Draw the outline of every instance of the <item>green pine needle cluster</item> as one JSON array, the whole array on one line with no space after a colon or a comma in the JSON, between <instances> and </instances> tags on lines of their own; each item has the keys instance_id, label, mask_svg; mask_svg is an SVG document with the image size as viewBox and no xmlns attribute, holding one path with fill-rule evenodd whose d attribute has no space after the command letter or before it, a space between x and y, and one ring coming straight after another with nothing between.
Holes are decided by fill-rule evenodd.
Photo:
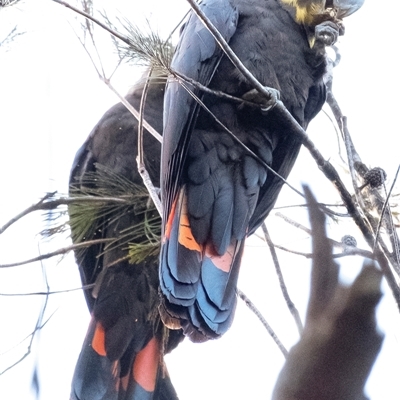
<instances>
[{"instance_id":1,"label":"green pine needle cluster","mask_svg":"<svg viewBox=\"0 0 400 400\"><path fill-rule=\"evenodd\" d=\"M115 232L115 237L107 237L107 242L104 246L102 254L117 247L127 252L127 257L131 263L139 263L149 256L158 256L161 231L161 219L150 198L147 190L101 165L96 164L96 172L87 173L81 182L82 186L78 188L71 188L70 195L77 200L69 205L70 226L74 243L81 243L89 240L102 239L105 230L110 225L129 214L136 223L124 230Z\"/></svg>"},{"instance_id":2,"label":"green pine needle cluster","mask_svg":"<svg viewBox=\"0 0 400 400\"><path fill-rule=\"evenodd\" d=\"M123 19L117 18L119 25L124 29L126 37L130 44L114 39L114 45L115 45L120 58L133 62L137 65L150 66L154 69L164 71L164 73L168 71L171 63L173 52L173 47L170 41L166 41L161 38L158 33L151 28L149 22L147 32L143 32L140 28L127 19ZM118 31L119 29L105 16L106 21L112 29Z\"/></svg>"}]
</instances>

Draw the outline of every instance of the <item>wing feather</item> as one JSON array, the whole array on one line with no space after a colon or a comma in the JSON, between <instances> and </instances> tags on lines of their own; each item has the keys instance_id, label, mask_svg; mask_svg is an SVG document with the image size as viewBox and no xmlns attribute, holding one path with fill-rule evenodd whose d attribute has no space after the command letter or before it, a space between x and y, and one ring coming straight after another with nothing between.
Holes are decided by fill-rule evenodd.
<instances>
[{"instance_id":1,"label":"wing feather","mask_svg":"<svg viewBox=\"0 0 400 400\"><path fill-rule=\"evenodd\" d=\"M199 105L193 96L178 82L170 78L167 86L164 104L164 141L162 151L162 173L161 177L164 209L164 221L167 220L173 203L176 199L184 161L186 157L192 132L196 123L199 111ZM221 59L223 52L211 34L196 15L192 13L183 31L171 65L172 69L206 86L209 84ZM235 32L238 18L238 13L228 0L222 1L204 2L199 6L208 18L220 32L224 39L228 42ZM200 100L203 96L200 90L191 85L185 84Z\"/></svg>"}]
</instances>

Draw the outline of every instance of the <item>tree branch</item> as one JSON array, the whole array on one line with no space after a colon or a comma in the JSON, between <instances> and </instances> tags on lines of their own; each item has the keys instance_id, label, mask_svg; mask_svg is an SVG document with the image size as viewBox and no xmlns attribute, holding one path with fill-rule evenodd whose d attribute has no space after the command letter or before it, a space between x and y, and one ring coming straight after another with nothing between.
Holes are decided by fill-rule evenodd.
<instances>
[{"instance_id":1,"label":"tree branch","mask_svg":"<svg viewBox=\"0 0 400 400\"><path fill-rule=\"evenodd\" d=\"M237 293L240 299L245 302L246 306L254 313L261 322L277 345L280 350L286 359L288 352L287 350L284 346L272 328L268 323L261 313L254 304L247 296L247 295L238 288L237 289Z\"/></svg>"},{"instance_id":2,"label":"tree branch","mask_svg":"<svg viewBox=\"0 0 400 400\"><path fill-rule=\"evenodd\" d=\"M97 240L92 240L64 247L52 252L47 253L30 259L18 262L7 264L0 264L0 268L9 268L27 264L51 258L55 256L62 255L69 253L69 252L77 249L82 248L88 247L94 244L105 243L110 242L114 239L95 239Z\"/></svg>"},{"instance_id":3,"label":"tree branch","mask_svg":"<svg viewBox=\"0 0 400 400\"><path fill-rule=\"evenodd\" d=\"M288 292L283 276L278 259L274 246L272 242L265 223L263 223L262 226L263 233L271 254L282 293L287 305L287 306L295 321L299 334L301 334L303 327L301 319L298 311L295 305L291 299Z\"/></svg>"}]
</instances>

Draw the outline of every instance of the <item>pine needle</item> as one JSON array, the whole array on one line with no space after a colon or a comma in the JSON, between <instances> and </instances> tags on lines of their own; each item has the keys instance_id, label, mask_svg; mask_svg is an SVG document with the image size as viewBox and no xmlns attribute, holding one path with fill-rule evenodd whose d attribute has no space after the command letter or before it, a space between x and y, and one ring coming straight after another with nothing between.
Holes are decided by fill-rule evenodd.
<instances>
[{"instance_id":1,"label":"pine needle","mask_svg":"<svg viewBox=\"0 0 400 400\"><path fill-rule=\"evenodd\" d=\"M169 40L166 41L161 38L155 30L151 28L150 24L147 20L147 33L143 32L129 20L125 18L123 19L117 17L117 21L125 31L125 35L124 35L129 42L129 44L116 40L114 42L120 58L135 63L136 65L140 65L148 67L150 66L154 69L160 69L165 71L169 70L173 52L173 46ZM109 27L116 31L120 30L110 20L107 15L103 14L103 17Z\"/></svg>"},{"instance_id":2,"label":"pine needle","mask_svg":"<svg viewBox=\"0 0 400 400\"><path fill-rule=\"evenodd\" d=\"M74 243L78 243L103 237L108 226L122 218L131 215L133 223L129 228L121 231L115 231L115 237L106 237L110 240L98 256L116 248L126 249L130 263L139 263L149 256L157 256L160 243L161 229L161 220L158 213L150 199L147 190L139 185L133 183L124 177L101 165L97 164L96 171L85 174L80 187L71 189L71 194L78 199L83 200L75 202L69 205L70 226ZM97 197L100 201L92 202L93 197ZM87 196L88 202L84 201ZM104 203L100 200L104 198ZM125 200L120 202L115 200Z\"/></svg>"}]
</instances>

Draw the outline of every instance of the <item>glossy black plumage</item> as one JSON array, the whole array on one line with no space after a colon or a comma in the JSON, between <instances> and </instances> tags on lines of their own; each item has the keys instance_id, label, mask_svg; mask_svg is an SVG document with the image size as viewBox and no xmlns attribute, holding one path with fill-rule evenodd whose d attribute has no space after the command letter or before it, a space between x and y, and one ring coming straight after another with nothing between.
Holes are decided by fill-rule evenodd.
<instances>
[{"instance_id":1,"label":"glossy black plumage","mask_svg":"<svg viewBox=\"0 0 400 400\"><path fill-rule=\"evenodd\" d=\"M187 83L185 88L171 77L167 87L164 108L164 140L162 156L162 190L164 210L164 233L160 264L160 280L163 297L162 319L170 327L182 327L191 340L200 341L219 337L231 326L236 302L235 289L245 237L255 231L267 216L277 199L283 181L271 173L262 163L267 164L285 179L289 175L301 146L301 140L291 132L275 109L265 113L258 107L252 107L209 94ZM216 27L242 62L261 84L278 90L282 101L297 122L305 129L320 110L325 100L325 87L323 81L326 64L324 44L319 38L309 40L315 26L305 26L296 19L296 9L277 0L206 0L200 4L201 9ZM191 15L184 28L172 62L172 69L212 89L240 98L246 96L253 88L224 54L211 35L195 15ZM226 127L259 158L254 157L239 144L222 128L220 122ZM336 29L336 18L324 13L320 21L333 21L329 28ZM196 101L196 96L204 103L205 108Z\"/></svg>"},{"instance_id":2,"label":"glossy black plumage","mask_svg":"<svg viewBox=\"0 0 400 400\"><path fill-rule=\"evenodd\" d=\"M103 243L74 251L84 285L95 284L94 289L84 291L92 317L91 323L78 360L72 384L71 399L76 400L173 400L177 398L164 364L163 354L173 349L183 337L180 331L169 332L160 321L158 310L159 299L158 290L158 255L154 254L131 264L127 258L128 250L127 231L143 223L145 218L156 225L162 222L155 209L147 210L146 206L134 204L121 215L116 211L96 220L96 225L89 235L83 238L79 236L73 220L77 205L70 207L72 238L75 243L96 239L113 239L112 243ZM101 175L91 175L103 170L136 185L141 190L146 192L136 165L138 121L120 102L106 112L77 153L70 176L70 193L73 197L83 193L91 186L95 189L102 188ZM165 76L150 85L145 108L144 116L153 128L162 134L162 117ZM144 139L145 164L155 185L159 187L159 172L161 144L145 130ZM144 83L143 80L126 98L138 111ZM135 242L140 243L144 237L136 236ZM150 389L154 382L155 387Z\"/></svg>"}]
</instances>

